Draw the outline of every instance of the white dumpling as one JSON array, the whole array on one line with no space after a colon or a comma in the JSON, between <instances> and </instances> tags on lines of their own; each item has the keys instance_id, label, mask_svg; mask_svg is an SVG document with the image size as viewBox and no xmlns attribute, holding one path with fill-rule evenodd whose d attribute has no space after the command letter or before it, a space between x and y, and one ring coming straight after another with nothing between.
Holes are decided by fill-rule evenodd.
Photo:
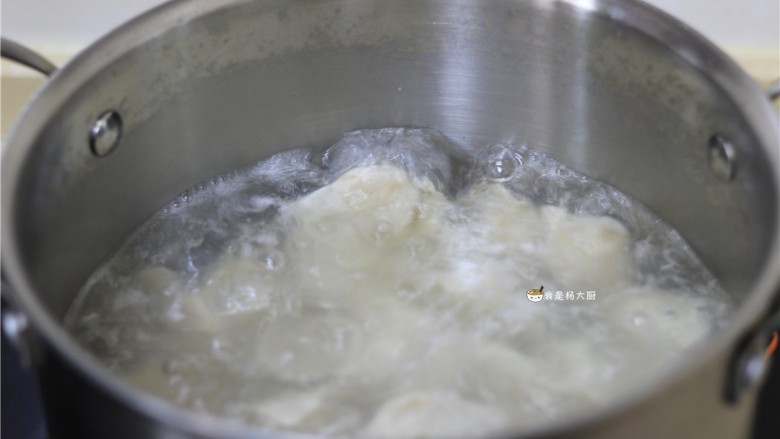
<instances>
[{"instance_id":1,"label":"white dumpling","mask_svg":"<svg viewBox=\"0 0 780 439\"><path fill-rule=\"evenodd\" d=\"M276 275L267 263L256 258L224 255L206 270L199 286L192 290L182 289L174 293L174 300L167 312L168 319L184 327L203 333L213 335L226 328L230 323L230 317L267 311L271 308L274 295L271 278Z\"/></svg>"},{"instance_id":2,"label":"white dumpling","mask_svg":"<svg viewBox=\"0 0 780 439\"><path fill-rule=\"evenodd\" d=\"M381 165L352 169L330 184L298 200L287 207L285 213L291 224L288 240L288 247L293 259L308 270L304 275L315 277L322 274L338 276L337 270L369 270L382 274L376 267L402 267L406 259L416 257L412 239L415 234L430 235L430 231L435 229L445 197L427 180L415 184L404 170L390 165ZM314 279L319 288L328 288L329 280Z\"/></svg>"},{"instance_id":3,"label":"white dumpling","mask_svg":"<svg viewBox=\"0 0 780 439\"><path fill-rule=\"evenodd\" d=\"M501 332L509 327L529 327L539 314L543 310L526 299L526 292L537 280L527 281L521 280L526 277L518 274L529 267L518 267L511 258L488 265L481 264L479 254L453 254L453 258L445 265L421 276L422 282L418 288L425 292L416 300L419 305L431 310L443 312L452 317L452 325L460 329L478 332L482 335Z\"/></svg>"},{"instance_id":4,"label":"white dumpling","mask_svg":"<svg viewBox=\"0 0 780 439\"><path fill-rule=\"evenodd\" d=\"M362 435L371 439L395 439L444 438L476 437L499 431L507 425L506 415L493 408L465 400L452 392L440 391L420 391L401 395L385 403L377 412Z\"/></svg>"},{"instance_id":5,"label":"white dumpling","mask_svg":"<svg viewBox=\"0 0 780 439\"><path fill-rule=\"evenodd\" d=\"M252 410L254 415L258 416L262 421L272 426L287 428L297 427L315 414L321 409L324 403L322 392L315 390L310 391L292 392L284 393L262 401L255 405L247 408Z\"/></svg>"},{"instance_id":6,"label":"white dumpling","mask_svg":"<svg viewBox=\"0 0 780 439\"><path fill-rule=\"evenodd\" d=\"M500 405L511 404L519 409L523 407L529 408L534 404L530 397L539 392L540 383L535 382L535 371L531 368L532 362L528 359L523 357L520 353L501 344L474 339L463 339L453 341L448 345L438 348L425 357L420 368L412 377L412 385L420 387L433 386L437 388L457 390L459 394Z\"/></svg>"},{"instance_id":7,"label":"white dumpling","mask_svg":"<svg viewBox=\"0 0 780 439\"><path fill-rule=\"evenodd\" d=\"M495 325L496 317L509 307L524 308L527 303L515 301L517 297L525 298L526 291L538 282L538 265L536 251L541 243L544 233L538 210L528 202L514 197L503 185L488 183L475 186L465 195L460 206L442 226L440 233L441 250L438 256L439 264L426 271L417 281L417 289L429 292L424 301L436 307L444 307L454 312L463 323L472 326ZM524 320L535 311L529 306L526 312L518 314L517 319ZM490 260L491 264L485 264L485 260Z\"/></svg>"},{"instance_id":8,"label":"white dumpling","mask_svg":"<svg viewBox=\"0 0 780 439\"><path fill-rule=\"evenodd\" d=\"M614 390L608 387L615 385L614 379L617 373L618 368L623 366L618 360L601 348L601 344L596 340L581 338L565 338L558 336L548 336L550 341L533 354L546 360L545 366L534 372L535 379L547 389L549 394L553 395L557 394L554 410L565 412L569 410L606 403Z\"/></svg>"},{"instance_id":9,"label":"white dumpling","mask_svg":"<svg viewBox=\"0 0 780 439\"><path fill-rule=\"evenodd\" d=\"M162 266L156 265L154 266L149 266L138 271L133 277L130 282L130 288L138 289L148 294L161 294L170 288L173 284L179 280L179 276L174 271Z\"/></svg>"},{"instance_id":10,"label":"white dumpling","mask_svg":"<svg viewBox=\"0 0 780 439\"><path fill-rule=\"evenodd\" d=\"M256 258L227 255L219 259L207 271L201 286L197 293L206 305L211 307L219 315L229 315L259 311L270 307L273 296L270 279L273 274L264 262Z\"/></svg>"},{"instance_id":11,"label":"white dumpling","mask_svg":"<svg viewBox=\"0 0 780 439\"><path fill-rule=\"evenodd\" d=\"M202 333L214 334L224 327L215 308L206 304L200 295L193 294L189 292L177 273L162 266L150 266L139 271L130 282L129 288L143 293L144 300L153 300L157 303L165 303L167 320L176 325ZM116 296L123 301L138 300L140 297L135 294L122 294Z\"/></svg>"},{"instance_id":12,"label":"white dumpling","mask_svg":"<svg viewBox=\"0 0 780 439\"><path fill-rule=\"evenodd\" d=\"M434 386L439 389L452 389L465 397L474 399L486 404L511 410L512 415L511 424L514 428L556 420L562 413L603 400L603 382L594 382L609 372L610 360L591 350L587 344L555 340L547 350L525 354L503 344L474 340L463 340L438 350L426 358L424 367L413 378L412 385L417 387ZM543 333L536 333L539 340L550 335ZM539 364L547 362L541 369ZM593 370L603 366L604 370Z\"/></svg>"},{"instance_id":13,"label":"white dumpling","mask_svg":"<svg viewBox=\"0 0 780 439\"><path fill-rule=\"evenodd\" d=\"M472 218L474 225L471 229L483 239L484 250L505 251L510 248L514 253L518 251L528 254L534 254L542 237L543 229L538 209L531 202L515 197L504 185L493 183L485 183L474 186L465 196L464 203L467 212Z\"/></svg>"},{"instance_id":14,"label":"white dumpling","mask_svg":"<svg viewBox=\"0 0 780 439\"><path fill-rule=\"evenodd\" d=\"M543 217L547 225L547 250L544 254L544 263L553 276L567 289L580 290L597 290L625 283L628 279L630 267L630 234L623 224L611 217L597 217L573 215L558 207L546 206L541 209Z\"/></svg>"},{"instance_id":15,"label":"white dumpling","mask_svg":"<svg viewBox=\"0 0 780 439\"><path fill-rule=\"evenodd\" d=\"M337 386L323 385L306 390L289 390L267 398L257 403L242 404L238 403L230 409L243 418L282 431L301 433L301 437L353 437L349 432L353 432L365 425L365 415L361 409L350 404L349 393ZM312 435L306 433L317 433Z\"/></svg>"},{"instance_id":16,"label":"white dumpling","mask_svg":"<svg viewBox=\"0 0 780 439\"><path fill-rule=\"evenodd\" d=\"M434 193L433 186L428 182L419 186L414 184L406 172L398 167L387 165L353 168L330 184L298 200L290 206L293 215L307 231L314 235L330 241L340 238L342 234L354 234L363 239L374 239L376 234L386 234L392 236L401 232L415 220L418 214L418 206L422 200L422 191ZM336 229L331 230L335 225L328 221L333 217L351 222L353 227L342 230ZM331 240L332 233L337 234ZM340 244L337 240L334 244Z\"/></svg>"},{"instance_id":17,"label":"white dumpling","mask_svg":"<svg viewBox=\"0 0 780 439\"><path fill-rule=\"evenodd\" d=\"M689 347L706 336L712 330L710 301L682 293L676 294L648 286L631 288L621 294L610 297L605 305L605 314L617 330L625 332L626 337L632 340L642 340L667 344L672 348L681 350Z\"/></svg>"},{"instance_id":18,"label":"white dumpling","mask_svg":"<svg viewBox=\"0 0 780 439\"><path fill-rule=\"evenodd\" d=\"M309 384L329 378L338 374L347 366L347 359L354 357L354 352L363 345L363 338L358 324L353 317L340 315L336 312L296 316L281 314L274 319L272 323L253 335L254 349L252 361L257 361L262 370L283 382L298 384Z\"/></svg>"},{"instance_id":19,"label":"white dumpling","mask_svg":"<svg viewBox=\"0 0 780 439\"><path fill-rule=\"evenodd\" d=\"M176 273L162 266L149 266L138 271L129 279L122 292L111 296L112 306L112 311L119 312L126 309L131 310L146 309L146 312L151 312L166 304L168 300L166 296L170 291L177 289L180 278Z\"/></svg>"},{"instance_id":20,"label":"white dumpling","mask_svg":"<svg viewBox=\"0 0 780 439\"><path fill-rule=\"evenodd\" d=\"M426 314L391 297L381 296L353 302L353 311L364 320L361 333L362 337L360 348L353 351L353 355L346 363L341 371L342 376L362 382L377 382L388 378L398 373L399 365L406 364L419 358L426 348L426 338L438 330Z\"/></svg>"},{"instance_id":21,"label":"white dumpling","mask_svg":"<svg viewBox=\"0 0 780 439\"><path fill-rule=\"evenodd\" d=\"M198 295L188 293L184 293L177 297L168 310L167 315L168 319L183 327L202 334L213 335L217 334L226 327L227 323L222 316L221 316Z\"/></svg>"},{"instance_id":22,"label":"white dumpling","mask_svg":"<svg viewBox=\"0 0 780 439\"><path fill-rule=\"evenodd\" d=\"M141 389L161 397L172 400L176 400L176 390L169 385L169 377L163 371L162 366L158 363L151 363L135 369L126 375L126 379L135 386Z\"/></svg>"},{"instance_id":23,"label":"white dumpling","mask_svg":"<svg viewBox=\"0 0 780 439\"><path fill-rule=\"evenodd\" d=\"M134 386L164 399L182 404L189 402L190 393L188 384L197 381L197 372L191 369L185 368L176 372L178 379L172 379L171 375L166 373L163 365L159 362L148 362L132 370L124 376Z\"/></svg>"}]
</instances>

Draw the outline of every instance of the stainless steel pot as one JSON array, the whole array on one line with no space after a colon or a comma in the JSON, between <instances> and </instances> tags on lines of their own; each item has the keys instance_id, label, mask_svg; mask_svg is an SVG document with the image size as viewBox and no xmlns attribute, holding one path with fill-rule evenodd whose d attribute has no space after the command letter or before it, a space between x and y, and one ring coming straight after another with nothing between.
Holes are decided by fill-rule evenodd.
<instances>
[{"instance_id":1,"label":"stainless steel pot","mask_svg":"<svg viewBox=\"0 0 780 439\"><path fill-rule=\"evenodd\" d=\"M527 143L581 172L614 185L648 205L683 234L726 287L738 295L741 306L731 322L663 381L652 382L611 408L536 433L556 437L740 437L746 434L762 363L763 336L769 330L771 312L778 308L780 163L777 116L755 84L729 58L683 24L639 2L621 0L321 0L183 0L159 7L111 33L57 72L30 105L8 140L2 166L2 274L14 292L9 298L19 310L8 316L42 381L52 436L111 438L259 437L261 433L186 413L130 387L109 373L62 329L62 317L83 281L136 226L183 190L204 179L253 162L290 147L324 148L347 130L396 126L431 127L472 148L495 142Z\"/></svg>"}]
</instances>

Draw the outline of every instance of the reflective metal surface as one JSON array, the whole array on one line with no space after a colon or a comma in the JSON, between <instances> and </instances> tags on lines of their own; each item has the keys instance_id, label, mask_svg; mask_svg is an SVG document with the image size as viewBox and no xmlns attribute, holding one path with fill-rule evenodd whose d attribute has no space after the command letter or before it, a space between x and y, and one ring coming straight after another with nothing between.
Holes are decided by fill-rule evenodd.
<instances>
[{"instance_id":1,"label":"reflective metal surface","mask_svg":"<svg viewBox=\"0 0 780 439\"><path fill-rule=\"evenodd\" d=\"M680 231L742 305L731 324L663 382L653 382L608 410L586 414L540 433L553 436L612 437L740 437L747 431L753 398L748 394L734 407L723 396L736 343L762 320L780 278L778 252L778 119L759 88L726 56L680 23L638 2L622 0L386 0L382 1L184 0L164 5L112 33L55 74L12 133L2 165L3 270L18 293L17 300L46 346L41 372L53 424L63 437L257 437L257 432L182 412L117 380L64 333L59 322L84 280L137 225L183 190L204 179L246 165L287 148L324 148L347 130L394 126L431 127L472 148L503 142L524 144L549 154L578 171L607 182L645 203ZM107 107L122 115L122 147L99 159L84 145L85 135ZM710 139L717 132L730 140L739 168L729 183L712 173L707 152Z\"/></svg>"},{"instance_id":2,"label":"reflective metal surface","mask_svg":"<svg viewBox=\"0 0 780 439\"><path fill-rule=\"evenodd\" d=\"M737 162L736 152L733 146L729 141L719 134L715 134L710 140L708 147L708 156L714 175L723 181L728 182L732 180L736 172Z\"/></svg>"},{"instance_id":3,"label":"reflective metal surface","mask_svg":"<svg viewBox=\"0 0 780 439\"><path fill-rule=\"evenodd\" d=\"M20 44L6 38L2 38L0 45L0 51L3 57L17 62L48 76L52 75L56 70L56 66L40 55L25 47Z\"/></svg>"},{"instance_id":4,"label":"reflective metal surface","mask_svg":"<svg viewBox=\"0 0 780 439\"><path fill-rule=\"evenodd\" d=\"M771 100L776 100L780 98L780 79L779 79L770 84L770 85L767 90L767 94Z\"/></svg>"},{"instance_id":5,"label":"reflective metal surface","mask_svg":"<svg viewBox=\"0 0 780 439\"><path fill-rule=\"evenodd\" d=\"M89 132L89 141L90 147L94 155L98 157L103 157L111 153L119 144L122 133L122 119L115 111L107 111L98 117L92 126Z\"/></svg>"}]
</instances>

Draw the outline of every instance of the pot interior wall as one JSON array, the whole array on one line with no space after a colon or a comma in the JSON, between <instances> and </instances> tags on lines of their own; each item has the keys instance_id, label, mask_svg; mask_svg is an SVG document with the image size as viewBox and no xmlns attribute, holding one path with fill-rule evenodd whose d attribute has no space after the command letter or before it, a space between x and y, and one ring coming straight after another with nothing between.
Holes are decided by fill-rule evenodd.
<instances>
[{"instance_id":1,"label":"pot interior wall","mask_svg":"<svg viewBox=\"0 0 780 439\"><path fill-rule=\"evenodd\" d=\"M129 50L103 54L87 53L50 85L79 73L79 64L87 60L106 64L68 97L66 105L46 124L28 158L14 214L25 263L48 308L61 317L86 278L143 220L196 182L257 161L281 150L300 147L327 148L341 133L355 129L400 126L436 128L470 149L501 141L529 145L596 179L606 181L644 202L681 232L728 288L742 295L763 267L777 222L777 195L769 163L744 115L723 90L671 48L605 15L595 15L563 2L481 1L357 1L286 2L281 1L241 2L195 17L191 9L171 13L154 24L172 27ZM124 137L117 151L100 160L90 154L86 137L92 120L109 108L118 111L124 122ZM713 176L707 160L707 143L715 132L731 137L740 157L736 180L726 184Z\"/></svg>"}]
</instances>

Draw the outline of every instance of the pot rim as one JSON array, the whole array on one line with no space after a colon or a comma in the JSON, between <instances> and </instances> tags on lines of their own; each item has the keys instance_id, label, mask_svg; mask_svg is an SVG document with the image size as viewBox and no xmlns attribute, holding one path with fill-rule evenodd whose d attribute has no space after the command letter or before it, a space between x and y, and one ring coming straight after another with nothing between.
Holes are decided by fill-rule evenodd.
<instances>
[{"instance_id":1,"label":"pot rim","mask_svg":"<svg viewBox=\"0 0 780 439\"><path fill-rule=\"evenodd\" d=\"M66 362L87 380L137 412L178 430L209 437L253 437L270 431L237 422L188 411L137 389L117 376L79 345L47 311L38 298L20 259L20 244L13 232L16 223L13 208L18 181L29 153L47 122L58 113L69 97L84 83L83 78L90 78L130 50L194 19L255 0L172 0L140 15L101 38L56 72L26 107L9 136L2 160L2 230L3 274L13 289L10 299L30 320L36 333ZM775 112L758 86L734 61L712 43L683 23L663 12L638 0L543 0L541 7L553 7L557 3L564 3L589 13L607 17L650 36L681 56L694 67L708 75L740 108L772 163L775 185L780 194L780 153L777 148L780 129ZM592 428L639 407L653 396L668 391L729 350L750 330L767 311L773 297L780 288L780 244L772 248L759 278L746 301L740 305L729 325L693 351L687 359L668 372L646 382L602 409L585 411L560 422L524 432L530 436L565 434ZM307 435L273 431L281 437L311 437ZM773 241L780 242L780 231L775 227Z\"/></svg>"}]
</instances>

